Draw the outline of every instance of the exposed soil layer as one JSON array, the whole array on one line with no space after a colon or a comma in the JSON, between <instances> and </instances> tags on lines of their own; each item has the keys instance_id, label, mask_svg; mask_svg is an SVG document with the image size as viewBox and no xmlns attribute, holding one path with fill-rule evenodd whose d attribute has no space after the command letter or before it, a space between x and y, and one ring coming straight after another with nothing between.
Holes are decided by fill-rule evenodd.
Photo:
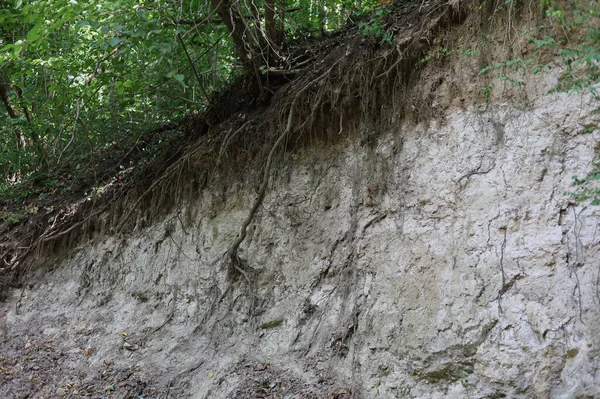
<instances>
[{"instance_id":1,"label":"exposed soil layer","mask_svg":"<svg viewBox=\"0 0 600 399\"><path fill-rule=\"evenodd\" d=\"M392 47L353 28L303 49L311 60L298 75L274 78L271 97L259 100L240 96L236 85L218 95L208 112L148 134L148 143L174 132L175 137L152 162L114 174L121 162L136 162L133 149L129 158L104 156L98 165L110 172L93 184L103 184L95 195L63 197L52 195L43 202L28 200L25 205L38 208L20 223L0 227L0 294L8 295L0 310L0 398L184 398L330 398L548 397L571 394L594 395L598 316L596 300L595 229L598 215L559 195L569 189L571 176L588 172L597 138L578 134L578 127L599 124L581 113L590 104L557 97L532 106L536 92L545 93L556 78L529 80L525 89L516 91L504 81L477 76L480 68L498 57L532 51L529 43L502 28L508 18L515 30L534 25L541 11L523 6L490 22L493 11L474 4L432 2L399 4L386 18L385 27L395 33ZM259 209L250 221L235 270L226 255L253 207ZM476 56L445 55L444 51L460 42L463 50L478 48ZM271 176L265 179L265 161L274 152L276 159ZM490 47L477 48L483 31ZM269 185L260 204L261 179ZM500 90L487 94L479 89L493 86Z\"/></svg>"}]
</instances>

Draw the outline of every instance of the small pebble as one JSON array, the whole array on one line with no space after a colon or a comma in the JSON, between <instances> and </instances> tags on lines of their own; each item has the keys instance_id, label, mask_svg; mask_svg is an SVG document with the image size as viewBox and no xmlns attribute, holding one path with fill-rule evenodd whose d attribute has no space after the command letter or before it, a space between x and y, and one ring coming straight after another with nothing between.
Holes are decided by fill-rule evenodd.
<instances>
[{"instance_id":1,"label":"small pebble","mask_svg":"<svg viewBox=\"0 0 600 399\"><path fill-rule=\"evenodd\" d=\"M137 349L137 345L133 345L127 342L124 342L123 347L125 349L131 351L135 351Z\"/></svg>"}]
</instances>

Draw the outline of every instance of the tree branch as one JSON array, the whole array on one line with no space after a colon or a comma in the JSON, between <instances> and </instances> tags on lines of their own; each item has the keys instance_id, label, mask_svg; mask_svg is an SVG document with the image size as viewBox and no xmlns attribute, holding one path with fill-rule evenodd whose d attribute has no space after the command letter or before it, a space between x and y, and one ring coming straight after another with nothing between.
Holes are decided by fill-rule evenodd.
<instances>
[{"instance_id":1,"label":"tree branch","mask_svg":"<svg viewBox=\"0 0 600 399\"><path fill-rule=\"evenodd\" d=\"M0 76L0 98L4 104L8 114L11 119L17 119L18 117L15 110L13 106L11 105L7 87L9 86L4 81L1 74ZM22 133L20 133L15 129L15 137L17 141L17 147L21 149L25 147L26 142L25 138Z\"/></svg>"},{"instance_id":2,"label":"tree branch","mask_svg":"<svg viewBox=\"0 0 600 399\"><path fill-rule=\"evenodd\" d=\"M203 83L190 56L180 34L178 32L177 36L183 48L187 58L194 73L198 82L198 83L207 103L209 103L209 97L205 90Z\"/></svg>"}]
</instances>

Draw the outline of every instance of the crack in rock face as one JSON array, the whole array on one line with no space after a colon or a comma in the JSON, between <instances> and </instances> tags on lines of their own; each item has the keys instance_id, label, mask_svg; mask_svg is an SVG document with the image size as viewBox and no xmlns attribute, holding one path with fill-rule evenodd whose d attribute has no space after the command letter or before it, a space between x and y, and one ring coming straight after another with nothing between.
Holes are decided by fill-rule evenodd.
<instances>
[{"instance_id":1,"label":"crack in rock face","mask_svg":"<svg viewBox=\"0 0 600 399\"><path fill-rule=\"evenodd\" d=\"M255 195L249 188L229 192L218 213L213 205L224 197L207 189L186 214L198 216L189 220L171 217L122 239L111 235L82 246L56 264L34 286L12 292L0 310L0 398L85 396L235 398L239 397L524 398L600 397L600 301L598 295L598 209L575 203L567 196L573 175L584 176L591 168L598 137L563 133L577 120L566 116L582 106L581 98L557 96L543 98L533 107L522 111L507 105L448 111L444 123L400 127L397 131L377 136L367 147L352 138L327 150L308 151L274 182L239 251L247 263L248 279L230 280L222 258L240 228Z\"/></svg>"}]
</instances>

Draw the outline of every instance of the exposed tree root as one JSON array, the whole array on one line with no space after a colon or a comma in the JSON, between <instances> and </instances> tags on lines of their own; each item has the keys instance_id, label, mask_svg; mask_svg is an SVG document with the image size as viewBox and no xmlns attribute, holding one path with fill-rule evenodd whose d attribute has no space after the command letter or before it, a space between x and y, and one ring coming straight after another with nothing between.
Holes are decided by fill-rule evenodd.
<instances>
[{"instance_id":1,"label":"exposed tree root","mask_svg":"<svg viewBox=\"0 0 600 399\"><path fill-rule=\"evenodd\" d=\"M68 228L64 230L59 231L52 235L46 235L53 231L48 231L43 234L39 237L39 242L47 242L55 240L69 233L103 212L107 210L110 205L106 204L100 208L100 209L86 217L85 219L77 223L73 224Z\"/></svg>"},{"instance_id":2,"label":"exposed tree root","mask_svg":"<svg viewBox=\"0 0 600 399\"><path fill-rule=\"evenodd\" d=\"M1 276L0 285L1 290L3 284L7 284L15 275L24 272L23 268L30 256L37 253L40 257L42 250L42 246L47 243L53 242L60 238L65 236L96 217L100 214L108 209L109 205L106 204L97 210L78 222L74 223L67 216L67 221L57 225L58 215L54 217L52 224L45 229L40 235L32 234L20 241L16 244L14 254L8 263L4 258L7 267L3 270L6 276ZM21 246L19 244L26 240L30 240L29 245Z\"/></svg>"},{"instance_id":3,"label":"exposed tree root","mask_svg":"<svg viewBox=\"0 0 600 399\"><path fill-rule=\"evenodd\" d=\"M121 221L115 230L118 234L121 232L125 224L128 220L134 211L134 210L139 209L139 206L149 193L151 193L157 186L174 177L177 172L181 173L181 169L184 163L188 162L191 155L191 153L188 153L169 166L165 172L155 181L151 184L149 188L141 195L121 220Z\"/></svg>"},{"instance_id":4,"label":"exposed tree root","mask_svg":"<svg viewBox=\"0 0 600 399\"><path fill-rule=\"evenodd\" d=\"M245 123L240 127L236 130L227 134L227 135L223 141L223 143L221 146L217 160L216 166L218 167L220 165L222 156L226 153L228 147L230 142L240 133L246 129L247 127L252 121L248 121Z\"/></svg>"},{"instance_id":5,"label":"exposed tree root","mask_svg":"<svg viewBox=\"0 0 600 399\"><path fill-rule=\"evenodd\" d=\"M264 169L263 176L258 196L255 201L248 215L241 226L240 231L235 241L228 249L227 254L232 265L235 270L242 274L250 285L250 280L243 268L245 263L239 256L239 248L247 236L247 229L254 218L264 199L268 185L273 160L276 152L289 135L292 130L292 124L298 101L304 93L327 77L340 61L338 60L324 73L310 82L296 94L290 106L285 129L279 136L271 148Z\"/></svg>"}]
</instances>

